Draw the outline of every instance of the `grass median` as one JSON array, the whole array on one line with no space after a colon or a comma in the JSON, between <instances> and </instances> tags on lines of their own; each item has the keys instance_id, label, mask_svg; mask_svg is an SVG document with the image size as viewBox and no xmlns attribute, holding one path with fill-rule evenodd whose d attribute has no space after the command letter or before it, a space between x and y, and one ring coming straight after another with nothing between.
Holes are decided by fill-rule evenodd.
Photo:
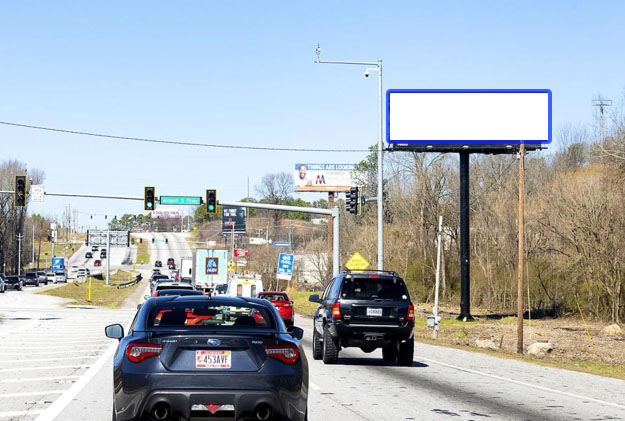
<instances>
[{"instance_id":1,"label":"grass median","mask_svg":"<svg viewBox=\"0 0 625 421\"><path fill-rule=\"evenodd\" d=\"M139 242L139 238L135 238L135 244L137 245L136 264L149 264L150 260L150 254L149 254L147 241Z\"/></svg>"},{"instance_id":2,"label":"grass median","mask_svg":"<svg viewBox=\"0 0 625 421\"><path fill-rule=\"evenodd\" d=\"M73 282L58 288L41 292L40 294L54 296L71 299L73 305L88 305L101 306L116 309L121 307L125 301L144 281L138 283L130 287L118 289L115 284L128 281L131 277L130 272L118 271L119 272L110 276L110 281L111 285L107 286L104 281L91 279L91 301L88 300L89 281L78 283Z\"/></svg>"}]
</instances>

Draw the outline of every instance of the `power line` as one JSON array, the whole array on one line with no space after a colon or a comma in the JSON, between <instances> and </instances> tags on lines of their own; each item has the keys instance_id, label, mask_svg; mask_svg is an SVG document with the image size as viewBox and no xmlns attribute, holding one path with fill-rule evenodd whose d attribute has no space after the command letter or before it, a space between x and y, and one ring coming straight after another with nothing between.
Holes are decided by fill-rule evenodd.
<instances>
[{"instance_id":1,"label":"power line","mask_svg":"<svg viewBox=\"0 0 625 421\"><path fill-rule=\"evenodd\" d=\"M214 148L246 150L275 151L298 152L334 152L345 153L370 152L369 149L318 149L296 148L287 148L254 146L229 145L219 144L211 144L183 141L166 140L158 139L112 135L108 134L56 128L17 123L13 122L0 121L0 124L8 126L31 129L61 133L84 136L141 142L174 145Z\"/></svg>"}]
</instances>

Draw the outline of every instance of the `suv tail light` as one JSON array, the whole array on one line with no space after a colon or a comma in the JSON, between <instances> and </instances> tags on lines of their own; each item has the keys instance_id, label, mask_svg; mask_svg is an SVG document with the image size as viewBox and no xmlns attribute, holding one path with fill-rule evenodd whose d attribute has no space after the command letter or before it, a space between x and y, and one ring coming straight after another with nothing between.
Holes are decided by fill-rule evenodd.
<instances>
[{"instance_id":1,"label":"suv tail light","mask_svg":"<svg viewBox=\"0 0 625 421\"><path fill-rule=\"evenodd\" d=\"M126 351L127 358L134 363L138 363L148 358L154 357L159 355L163 346L159 344L139 343L132 343L127 346Z\"/></svg>"},{"instance_id":2,"label":"suv tail light","mask_svg":"<svg viewBox=\"0 0 625 421\"><path fill-rule=\"evenodd\" d=\"M158 291L155 291L152 296L153 297L158 297Z\"/></svg>"},{"instance_id":3,"label":"suv tail light","mask_svg":"<svg viewBox=\"0 0 625 421\"><path fill-rule=\"evenodd\" d=\"M333 305L332 310L332 318L339 319L337 318L341 318L340 308L340 304L339 302L335 302Z\"/></svg>"},{"instance_id":4,"label":"suv tail light","mask_svg":"<svg viewBox=\"0 0 625 421\"><path fill-rule=\"evenodd\" d=\"M278 345L265 345L264 349L268 357L276 359L284 363L288 364L292 364L296 362L298 358L299 354L299 350L295 345L289 344L282 344Z\"/></svg>"},{"instance_id":5,"label":"suv tail light","mask_svg":"<svg viewBox=\"0 0 625 421\"><path fill-rule=\"evenodd\" d=\"M415 318L414 313L414 305L412 304L410 304L408 309L407 320L410 321L414 321Z\"/></svg>"}]
</instances>

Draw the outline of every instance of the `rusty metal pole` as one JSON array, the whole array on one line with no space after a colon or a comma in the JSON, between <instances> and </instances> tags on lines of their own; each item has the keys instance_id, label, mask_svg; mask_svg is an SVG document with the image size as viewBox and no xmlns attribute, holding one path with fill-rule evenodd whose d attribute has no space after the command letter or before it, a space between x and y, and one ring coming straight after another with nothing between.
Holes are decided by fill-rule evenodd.
<instances>
[{"instance_id":1,"label":"rusty metal pole","mask_svg":"<svg viewBox=\"0 0 625 421\"><path fill-rule=\"evenodd\" d=\"M518 285L517 308L517 353L522 355L524 351L523 340L523 326L524 304L524 223L524 164L525 146L521 142L519 152L519 200L518 223Z\"/></svg>"}]
</instances>

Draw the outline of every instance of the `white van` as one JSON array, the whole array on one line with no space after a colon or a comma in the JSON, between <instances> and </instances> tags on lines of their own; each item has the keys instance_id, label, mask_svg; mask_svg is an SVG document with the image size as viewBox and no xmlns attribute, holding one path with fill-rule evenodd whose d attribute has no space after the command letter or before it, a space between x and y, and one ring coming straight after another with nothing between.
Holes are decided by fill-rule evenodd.
<instances>
[{"instance_id":1,"label":"white van","mask_svg":"<svg viewBox=\"0 0 625 421\"><path fill-rule=\"evenodd\" d=\"M258 293L263 291L262 279L259 277L235 277L228 281L228 288L225 295L233 297L241 296L244 297L256 297Z\"/></svg>"}]
</instances>

